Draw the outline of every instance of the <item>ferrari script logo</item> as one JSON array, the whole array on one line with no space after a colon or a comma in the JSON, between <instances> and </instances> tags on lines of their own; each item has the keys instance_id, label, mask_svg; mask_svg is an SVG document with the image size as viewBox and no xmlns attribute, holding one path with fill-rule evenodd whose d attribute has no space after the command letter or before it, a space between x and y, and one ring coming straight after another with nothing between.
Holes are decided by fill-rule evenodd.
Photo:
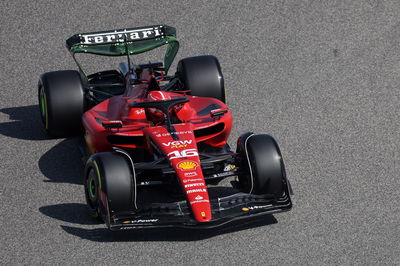
<instances>
[{"instance_id":1,"label":"ferrari script logo","mask_svg":"<svg viewBox=\"0 0 400 266\"><path fill-rule=\"evenodd\" d=\"M130 30L116 31L105 33L96 33L80 35L83 40L82 44L92 44L109 43L124 42L124 35L127 41L131 41L161 37L162 33L158 27L152 28L136 29Z\"/></svg>"}]
</instances>

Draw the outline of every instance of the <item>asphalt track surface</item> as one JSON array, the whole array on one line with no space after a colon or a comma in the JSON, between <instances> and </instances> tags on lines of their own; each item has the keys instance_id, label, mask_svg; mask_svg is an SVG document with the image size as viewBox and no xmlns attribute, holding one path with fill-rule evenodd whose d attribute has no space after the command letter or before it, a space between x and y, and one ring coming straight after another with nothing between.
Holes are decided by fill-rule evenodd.
<instances>
[{"instance_id":1,"label":"asphalt track surface","mask_svg":"<svg viewBox=\"0 0 400 266\"><path fill-rule=\"evenodd\" d=\"M332 264L371 265L400 265L400 162L400 23L400 1L287 1L156 1L128 1L124 2L102 1L0 1L1 39L0 47L1 77L0 117L1 175L0 185L1 233L0 264L37 264L188 265L317 265ZM219 57L227 85L228 101L234 116L234 128L230 141L233 145L240 132L250 131L274 135L279 143L285 159L288 174L295 192L293 211L210 231L164 230L111 233L86 215L81 177L82 167L75 139L46 139L40 125L37 104L37 80L42 72L76 68L64 46L64 41L74 33L163 23L177 27L181 48L177 58L211 53Z\"/></svg>"}]
</instances>

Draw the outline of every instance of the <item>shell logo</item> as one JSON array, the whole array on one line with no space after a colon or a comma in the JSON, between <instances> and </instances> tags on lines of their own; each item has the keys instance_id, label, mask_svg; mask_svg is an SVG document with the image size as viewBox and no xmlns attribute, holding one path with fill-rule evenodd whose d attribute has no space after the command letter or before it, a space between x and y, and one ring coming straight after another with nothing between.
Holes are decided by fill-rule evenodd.
<instances>
[{"instance_id":1,"label":"shell logo","mask_svg":"<svg viewBox=\"0 0 400 266\"><path fill-rule=\"evenodd\" d=\"M178 162L177 167L180 168L182 170L187 171L185 170L190 170L197 169L195 168L199 165L196 162L192 161L183 161L179 163Z\"/></svg>"}]
</instances>

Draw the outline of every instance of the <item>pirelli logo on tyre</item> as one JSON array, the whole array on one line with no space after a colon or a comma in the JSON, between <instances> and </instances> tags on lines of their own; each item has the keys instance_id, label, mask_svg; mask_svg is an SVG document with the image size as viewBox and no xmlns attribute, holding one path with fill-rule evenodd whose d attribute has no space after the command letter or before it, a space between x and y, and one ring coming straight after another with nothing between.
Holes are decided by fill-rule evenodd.
<instances>
[{"instance_id":1,"label":"pirelli logo on tyre","mask_svg":"<svg viewBox=\"0 0 400 266\"><path fill-rule=\"evenodd\" d=\"M193 161L183 161L179 163L178 162L177 167L180 169L184 171L193 170L194 170L198 167L198 163L197 163Z\"/></svg>"}]
</instances>

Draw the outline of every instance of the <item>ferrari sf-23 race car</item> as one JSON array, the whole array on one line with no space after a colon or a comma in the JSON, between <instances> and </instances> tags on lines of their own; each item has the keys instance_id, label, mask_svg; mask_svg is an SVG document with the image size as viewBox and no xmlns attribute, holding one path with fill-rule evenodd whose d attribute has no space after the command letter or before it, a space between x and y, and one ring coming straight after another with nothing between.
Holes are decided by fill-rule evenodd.
<instances>
[{"instance_id":1,"label":"ferrari sf-23 race car","mask_svg":"<svg viewBox=\"0 0 400 266\"><path fill-rule=\"evenodd\" d=\"M168 71L179 48L175 28L163 24L145 27L76 34L67 40L66 45L78 66L79 71L58 71L45 73L39 79L38 94L41 117L47 134L52 137L63 137L83 134L87 159L84 174L84 190L90 214L104 222L111 231L150 227L180 227L211 228L225 224L230 221L291 210L291 187L286 176L282 156L277 143L270 135L246 133L238 138L236 151L232 151L227 142L232 126L231 112L225 104L226 98L223 77L218 59L212 55L185 58L179 61L175 75L168 75ZM127 62L120 64L117 70L109 70L87 75L74 56L79 53L86 53L105 56L127 56ZM157 48L167 44L163 63L131 64L130 56ZM221 190L217 185L224 180L229 186Z\"/></svg>"}]
</instances>

